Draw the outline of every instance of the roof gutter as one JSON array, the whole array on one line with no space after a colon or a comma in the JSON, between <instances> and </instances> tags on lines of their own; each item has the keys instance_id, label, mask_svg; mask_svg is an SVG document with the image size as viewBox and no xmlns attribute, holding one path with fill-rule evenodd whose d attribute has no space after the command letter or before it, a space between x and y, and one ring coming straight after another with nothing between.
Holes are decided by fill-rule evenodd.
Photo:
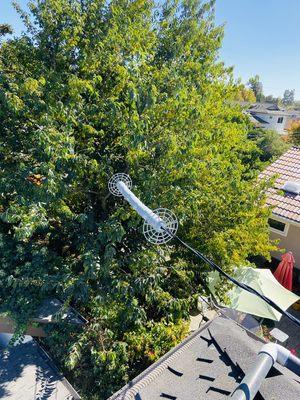
<instances>
[{"instance_id":1,"label":"roof gutter","mask_svg":"<svg viewBox=\"0 0 300 400\"><path fill-rule=\"evenodd\" d=\"M287 349L275 343L268 343L262 347L258 354L255 362L250 371L248 371L240 384L236 389L231 396L233 400L252 400L259 390L262 383L270 370L275 363L276 362L289 369L300 377L300 359L295 356Z\"/></svg>"}]
</instances>

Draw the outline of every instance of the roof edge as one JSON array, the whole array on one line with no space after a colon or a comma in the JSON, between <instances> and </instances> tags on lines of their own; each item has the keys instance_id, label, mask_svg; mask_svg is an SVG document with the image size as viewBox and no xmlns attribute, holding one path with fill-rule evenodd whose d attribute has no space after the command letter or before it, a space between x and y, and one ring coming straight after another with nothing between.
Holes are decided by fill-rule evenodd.
<instances>
[{"instance_id":1,"label":"roof edge","mask_svg":"<svg viewBox=\"0 0 300 400\"><path fill-rule=\"evenodd\" d=\"M67 379L57 367L53 360L44 348L35 340L34 339L34 343L37 345L37 349L41 356L45 361L58 376L60 379L63 385L65 386L72 396L72 400L81 400L81 398L77 391L75 389Z\"/></svg>"},{"instance_id":2,"label":"roof edge","mask_svg":"<svg viewBox=\"0 0 300 400\"><path fill-rule=\"evenodd\" d=\"M176 356L178 351L182 352L199 334L201 332L211 325L215 318L205 323L201 328L200 328L188 336L181 342L152 364L149 367L136 377L130 381L118 391L106 400L112 400L125 399L128 395L128 391L133 389L135 385L142 381L149 373L153 373L159 368L163 368L166 361L168 361L171 357Z\"/></svg>"},{"instance_id":3,"label":"roof edge","mask_svg":"<svg viewBox=\"0 0 300 400\"><path fill-rule=\"evenodd\" d=\"M170 362L170 359L178 357L181 353L183 351L193 343L202 331L206 330L213 322L216 318L223 318L231 321L237 325L241 329L245 331L247 335L251 337L254 340L261 342L262 344L266 343L264 340L242 326L235 321L225 315L221 313L201 326L201 327L185 338L185 339L150 366L118 391L106 400L129 400L131 399L130 395L136 395L135 387L138 391L145 385L151 381L154 377L155 371L158 375L165 366L165 364ZM149 376L150 373L153 376Z\"/></svg>"}]
</instances>

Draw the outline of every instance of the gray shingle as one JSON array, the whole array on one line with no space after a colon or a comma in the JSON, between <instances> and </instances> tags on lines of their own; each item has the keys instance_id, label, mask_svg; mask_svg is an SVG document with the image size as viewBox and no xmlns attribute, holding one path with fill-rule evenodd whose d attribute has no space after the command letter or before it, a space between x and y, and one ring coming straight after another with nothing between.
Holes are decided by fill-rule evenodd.
<instances>
[{"instance_id":1,"label":"gray shingle","mask_svg":"<svg viewBox=\"0 0 300 400\"><path fill-rule=\"evenodd\" d=\"M264 342L232 321L221 317L217 317L195 332L182 343L172 350L108 400L160 400L164 399L179 400L194 400L198 399L213 400L219 400L229 397L243 377L246 370L251 367L259 350ZM279 399L300 400L300 386L293 374L281 367L276 365L269 377L264 381L257 399Z\"/></svg>"},{"instance_id":2,"label":"gray shingle","mask_svg":"<svg viewBox=\"0 0 300 400\"><path fill-rule=\"evenodd\" d=\"M34 340L18 345L7 350L0 350L0 398L10 400L63 400L80 399L80 397L64 377L57 371L52 362Z\"/></svg>"},{"instance_id":3,"label":"gray shingle","mask_svg":"<svg viewBox=\"0 0 300 400\"><path fill-rule=\"evenodd\" d=\"M273 115L281 115L290 116L295 118L300 117L300 111L295 109L290 109L288 110L280 107L275 104L267 103L255 103L257 104L253 104L248 107L248 112L253 113L261 113Z\"/></svg>"}]
</instances>

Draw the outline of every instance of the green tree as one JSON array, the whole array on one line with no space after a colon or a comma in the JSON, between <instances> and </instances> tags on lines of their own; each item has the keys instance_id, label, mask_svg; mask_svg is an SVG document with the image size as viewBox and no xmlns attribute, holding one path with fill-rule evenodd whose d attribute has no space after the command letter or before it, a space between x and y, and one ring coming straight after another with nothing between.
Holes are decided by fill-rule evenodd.
<instances>
[{"instance_id":1,"label":"green tree","mask_svg":"<svg viewBox=\"0 0 300 400\"><path fill-rule=\"evenodd\" d=\"M297 146L299 146L300 144L300 120L295 120L290 123L288 130L288 136L289 142Z\"/></svg>"},{"instance_id":2,"label":"green tree","mask_svg":"<svg viewBox=\"0 0 300 400\"><path fill-rule=\"evenodd\" d=\"M264 98L263 93L263 85L260 79L259 75L255 75L255 76L250 78L248 82L248 85L250 88L254 93L257 101L259 102L263 101Z\"/></svg>"},{"instance_id":3,"label":"green tree","mask_svg":"<svg viewBox=\"0 0 300 400\"><path fill-rule=\"evenodd\" d=\"M174 210L180 221L179 234L229 271L236 265L244 264L249 255L268 255L271 248L268 237L267 219L268 215L261 192L265 184L256 184L258 165L253 159L257 147L247 137L247 119L233 100L237 90L231 71L217 60L224 29L214 24L214 1L193 0L156 2L148 0L41 0L30 2L31 17L22 14L29 33L1 44L0 50L0 265L0 307L21 323L27 321L43 297L57 296L74 305L90 322L82 331L55 326L47 340L53 355L87 399L103 399L183 338L186 333L187 319L198 293L203 291L202 283L208 269L175 243L158 248L147 244L141 233L141 220L126 203L108 194L107 181L113 173L126 171L132 176L138 196L152 208L163 206Z\"/></svg>"},{"instance_id":4,"label":"green tree","mask_svg":"<svg viewBox=\"0 0 300 400\"><path fill-rule=\"evenodd\" d=\"M278 97L276 97L272 95L268 95L267 97L266 95L264 101L268 103L277 104L277 106L280 102L282 100Z\"/></svg>"},{"instance_id":5,"label":"green tree","mask_svg":"<svg viewBox=\"0 0 300 400\"><path fill-rule=\"evenodd\" d=\"M256 143L258 150L257 154L259 159L263 162L271 162L276 159L280 157L285 151L287 151L290 145L287 141L282 138L282 136L275 131L262 129L263 128L256 128L250 130L249 137L252 140Z\"/></svg>"},{"instance_id":6,"label":"green tree","mask_svg":"<svg viewBox=\"0 0 300 400\"><path fill-rule=\"evenodd\" d=\"M293 108L297 110L299 110L300 108L300 102L296 100L294 103L294 104Z\"/></svg>"},{"instance_id":7,"label":"green tree","mask_svg":"<svg viewBox=\"0 0 300 400\"><path fill-rule=\"evenodd\" d=\"M8 24L0 24L0 37L3 36L4 36L8 34L12 34L13 32L12 27Z\"/></svg>"},{"instance_id":8,"label":"green tree","mask_svg":"<svg viewBox=\"0 0 300 400\"><path fill-rule=\"evenodd\" d=\"M256 98L254 93L252 89L246 88L245 85L241 85L239 88L235 97L235 100L243 102L255 103L256 102Z\"/></svg>"},{"instance_id":9,"label":"green tree","mask_svg":"<svg viewBox=\"0 0 300 400\"><path fill-rule=\"evenodd\" d=\"M284 93L283 97L282 102L284 106L290 106L294 104L295 98L295 90L288 90L288 89L284 91Z\"/></svg>"}]
</instances>

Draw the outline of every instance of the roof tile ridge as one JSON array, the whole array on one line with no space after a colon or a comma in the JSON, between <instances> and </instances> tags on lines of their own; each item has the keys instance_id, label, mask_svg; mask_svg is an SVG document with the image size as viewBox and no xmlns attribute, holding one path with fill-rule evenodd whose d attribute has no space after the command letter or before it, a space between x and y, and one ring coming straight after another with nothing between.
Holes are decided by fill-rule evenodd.
<instances>
[{"instance_id":1,"label":"roof tile ridge","mask_svg":"<svg viewBox=\"0 0 300 400\"><path fill-rule=\"evenodd\" d=\"M290 221L295 222L299 224L300 224L300 220L299 220L295 218L288 217L284 217L285 219ZM283 218L283 217L280 213L276 213L276 211L273 211L273 214L279 217Z\"/></svg>"}]
</instances>

